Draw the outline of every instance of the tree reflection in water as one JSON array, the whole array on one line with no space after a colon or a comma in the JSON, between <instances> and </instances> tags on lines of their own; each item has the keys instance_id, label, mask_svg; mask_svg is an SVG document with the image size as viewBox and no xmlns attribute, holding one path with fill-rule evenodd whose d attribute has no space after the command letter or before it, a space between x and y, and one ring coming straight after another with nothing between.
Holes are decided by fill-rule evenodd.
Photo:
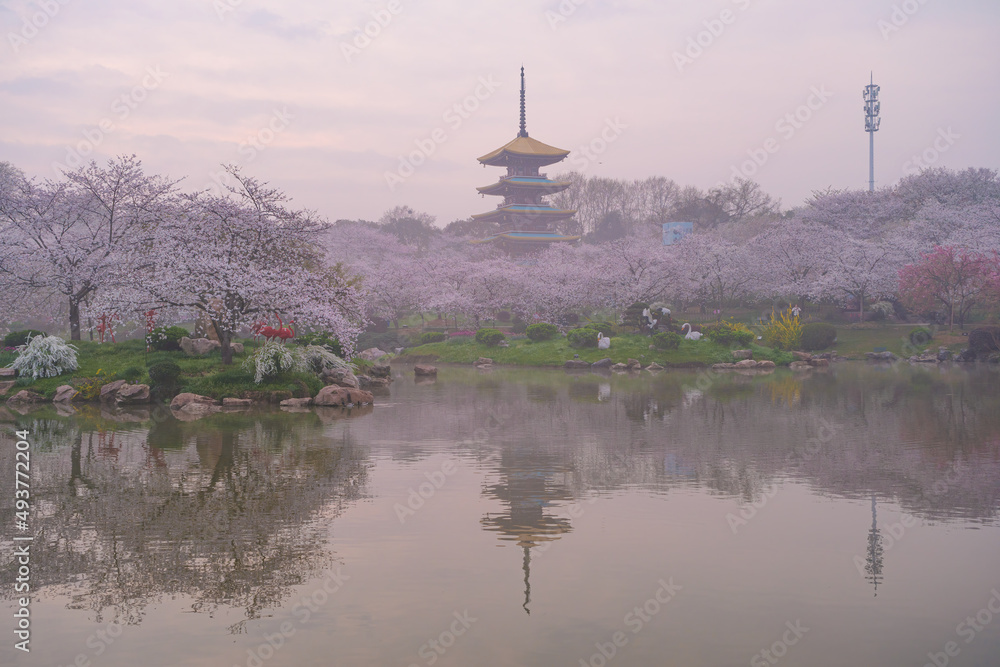
<instances>
[{"instance_id":1,"label":"tree reflection in water","mask_svg":"<svg viewBox=\"0 0 1000 667\"><path fill-rule=\"evenodd\" d=\"M302 583L331 565L334 557L327 547L330 520L363 495L369 466L367 452L348 437L335 441L324 435L318 416L269 412L252 419L222 413L191 424L170 419L147 428L112 423L86 410L73 421L32 417L20 421L41 447L32 460L33 587L42 594L68 596L71 608L93 610L98 623L108 615L121 624L139 623L147 607L165 595L190 597L192 611L211 613L221 605L244 608L244 619L229 630L240 632L246 620L259 617L262 610L280 605L292 586Z\"/></svg>"}]
</instances>

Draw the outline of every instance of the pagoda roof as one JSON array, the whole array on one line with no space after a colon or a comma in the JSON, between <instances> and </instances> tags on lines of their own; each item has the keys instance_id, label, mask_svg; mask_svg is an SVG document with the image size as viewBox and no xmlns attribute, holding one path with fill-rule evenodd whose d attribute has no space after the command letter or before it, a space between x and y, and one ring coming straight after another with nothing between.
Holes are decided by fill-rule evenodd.
<instances>
[{"instance_id":1,"label":"pagoda roof","mask_svg":"<svg viewBox=\"0 0 1000 667\"><path fill-rule=\"evenodd\" d=\"M515 215L520 214L530 217L545 218L551 220L556 220L569 217L576 213L576 210L564 209L557 209L548 205L535 205L511 204L496 208L495 210L479 214L474 214L471 218L479 220L504 219L511 214Z\"/></svg>"},{"instance_id":2,"label":"pagoda roof","mask_svg":"<svg viewBox=\"0 0 1000 667\"><path fill-rule=\"evenodd\" d=\"M523 244L561 242L570 242L579 240L582 237L575 235L566 235L555 232L541 231L505 231L483 239L471 241L472 243L479 244L500 240Z\"/></svg>"},{"instance_id":3,"label":"pagoda roof","mask_svg":"<svg viewBox=\"0 0 1000 667\"><path fill-rule=\"evenodd\" d=\"M497 182L477 189L481 194L502 194L509 190L521 188L549 193L559 192L571 186L571 181L554 181L544 177L524 176L507 176Z\"/></svg>"},{"instance_id":4,"label":"pagoda roof","mask_svg":"<svg viewBox=\"0 0 1000 667\"><path fill-rule=\"evenodd\" d=\"M503 146L490 153L478 158L481 163L492 166L505 166L510 157L535 159L543 164L551 164L560 161L569 155L569 151L551 146L525 135L519 135Z\"/></svg>"}]
</instances>

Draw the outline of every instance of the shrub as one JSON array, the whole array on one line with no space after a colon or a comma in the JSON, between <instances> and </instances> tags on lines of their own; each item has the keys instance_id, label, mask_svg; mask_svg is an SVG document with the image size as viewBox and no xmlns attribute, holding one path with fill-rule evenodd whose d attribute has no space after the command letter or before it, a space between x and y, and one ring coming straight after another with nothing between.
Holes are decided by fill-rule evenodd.
<instances>
[{"instance_id":1,"label":"shrub","mask_svg":"<svg viewBox=\"0 0 1000 667\"><path fill-rule=\"evenodd\" d=\"M714 342L724 346L737 346L744 347L750 344L756 339L756 335L744 324L739 322L722 321L715 324L702 326L702 331L705 337Z\"/></svg>"},{"instance_id":2,"label":"shrub","mask_svg":"<svg viewBox=\"0 0 1000 667\"><path fill-rule=\"evenodd\" d=\"M922 347L928 344L933 339L933 332L929 329L925 327L916 327L910 331L908 337L911 344L918 347Z\"/></svg>"},{"instance_id":3,"label":"shrub","mask_svg":"<svg viewBox=\"0 0 1000 667\"><path fill-rule=\"evenodd\" d=\"M182 369L175 363L171 361L162 361L154 364L148 368L148 372L150 380L154 387L172 387L176 386Z\"/></svg>"},{"instance_id":4,"label":"shrub","mask_svg":"<svg viewBox=\"0 0 1000 667\"><path fill-rule=\"evenodd\" d=\"M102 369L98 369L95 376L78 381L74 383L76 388L79 393L78 398L85 401L96 400L100 395L100 390L106 383L110 381L110 378L104 374Z\"/></svg>"},{"instance_id":5,"label":"shrub","mask_svg":"<svg viewBox=\"0 0 1000 667\"><path fill-rule=\"evenodd\" d=\"M264 378L270 378L289 371L298 370L305 370L305 362L301 355L293 353L294 348L283 345L273 340L268 340L251 356L247 357L243 364L243 368L247 370L254 369L254 382L260 384Z\"/></svg>"},{"instance_id":6,"label":"shrub","mask_svg":"<svg viewBox=\"0 0 1000 667\"><path fill-rule=\"evenodd\" d=\"M443 332L423 332L418 339L420 345L435 343L445 341L449 336Z\"/></svg>"},{"instance_id":7,"label":"shrub","mask_svg":"<svg viewBox=\"0 0 1000 667\"><path fill-rule=\"evenodd\" d=\"M763 340L768 346L783 350L797 350L801 344L802 324L798 317L792 315L790 308L776 316L773 311L770 323L766 325L762 336Z\"/></svg>"},{"instance_id":8,"label":"shrub","mask_svg":"<svg viewBox=\"0 0 1000 667\"><path fill-rule=\"evenodd\" d=\"M527 327L525 333L530 340L537 342L551 339L558 335L559 331L556 325L549 323L536 323Z\"/></svg>"},{"instance_id":9,"label":"shrub","mask_svg":"<svg viewBox=\"0 0 1000 667\"><path fill-rule=\"evenodd\" d=\"M350 364L324 347L319 345L310 345L295 353L293 355L301 357L301 361L305 369L315 374L320 375L326 370L335 369L355 370Z\"/></svg>"},{"instance_id":10,"label":"shrub","mask_svg":"<svg viewBox=\"0 0 1000 667\"><path fill-rule=\"evenodd\" d=\"M591 325L572 330L567 333L567 341L571 347L580 348L596 348L598 344L598 335L599 331Z\"/></svg>"},{"instance_id":11,"label":"shrub","mask_svg":"<svg viewBox=\"0 0 1000 667\"><path fill-rule=\"evenodd\" d=\"M886 301L880 301L875 303L870 307L873 315L873 319L878 320L884 320L894 315L895 311L894 305L890 302Z\"/></svg>"},{"instance_id":12,"label":"shrub","mask_svg":"<svg viewBox=\"0 0 1000 667\"><path fill-rule=\"evenodd\" d=\"M623 316L623 324L628 327L637 328L648 325L648 321L646 321L642 314L644 310L648 309L649 303L637 302L629 306L626 310Z\"/></svg>"},{"instance_id":13,"label":"shrub","mask_svg":"<svg viewBox=\"0 0 1000 667\"><path fill-rule=\"evenodd\" d=\"M517 334L525 334L528 326L527 322L519 317L515 317L512 322L511 328L512 333Z\"/></svg>"},{"instance_id":14,"label":"shrub","mask_svg":"<svg viewBox=\"0 0 1000 667\"><path fill-rule=\"evenodd\" d=\"M132 366L118 372L114 376L116 380L125 380L128 382L133 383L142 377L144 373L142 369Z\"/></svg>"},{"instance_id":15,"label":"shrub","mask_svg":"<svg viewBox=\"0 0 1000 667\"><path fill-rule=\"evenodd\" d=\"M836 329L833 325L826 323L809 323L802 326L801 343L801 349L807 351L812 351L821 350L832 346L837 337Z\"/></svg>"},{"instance_id":16,"label":"shrub","mask_svg":"<svg viewBox=\"0 0 1000 667\"><path fill-rule=\"evenodd\" d=\"M987 353L1000 350L1000 327L994 326L983 326L972 330L969 334L969 348L975 352L980 353Z\"/></svg>"},{"instance_id":17,"label":"shrub","mask_svg":"<svg viewBox=\"0 0 1000 667\"><path fill-rule=\"evenodd\" d=\"M657 349L665 350L677 349L682 339L682 338L679 334L671 332L661 332L652 336L653 344Z\"/></svg>"},{"instance_id":18,"label":"shrub","mask_svg":"<svg viewBox=\"0 0 1000 667\"><path fill-rule=\"evenodd\" d=\"M5 335L3 341L4 347L19 347L26 344L29 338L41 336L46 336L45 332L37 330L28 329L28 330L13 331Z\"/></svg>"},{"instance_id":19,"label":"shrub","mask_svg":"<svg viewBox=\"0 0 1000 667\"><path fill-rule=\"evenodd\" d=\"M506 338L500 330L489 328L484 328L477 331L475 335L475 339L477 343L483 344L491 347L496 346Z\"/></svg>"},{"instance_id":20,"label":"shrub","mask_svg":"<svg viewBox=\"0 0 1000 667\"><path fill-rule=\"evenodd\" d=\"M306 346L314 345L323 347L338 357L343 357L343 350L340 341L334 336L328 332L313 332L294 337L293 342L299 345Z\"/></svg>"},{"instance_id":21,"label":"shrub","mask_svg":"<svg viewBox=\"0 0 1000 667\"><path fill-rule=\"evenodd\" d=\"M180 349L179 342L181 338L190 336L190 332L183 327L177 326L172 326L168 327L157 327L147 334L146 339L146 344L158 351L175 351Z\"/></svg>"},{"instance_id":22,"label":"shrub","mask_svg":"<svg viewBox=\"0 0 1000 667\"><path fill-rule=\"evenodd\" d=\"M17 358L10 366L17 371L20 376L29 376L33 379L58 376L65 372L74 370L78 368L76 347L67 343L57 336L35 336L26 344L19 347L19 353Z\"/></svg>"}]
</instances>

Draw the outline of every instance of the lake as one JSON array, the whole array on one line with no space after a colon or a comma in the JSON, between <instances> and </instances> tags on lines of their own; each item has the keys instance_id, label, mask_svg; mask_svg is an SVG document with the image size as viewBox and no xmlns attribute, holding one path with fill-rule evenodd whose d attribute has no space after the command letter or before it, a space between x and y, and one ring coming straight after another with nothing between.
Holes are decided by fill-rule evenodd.
<instances>
[{"instance_id":1,"label":"lake","mask_svg":"<svg viewBox=\"0 0 1000 667\"><path fill-rule=\"evenodd\" d=\"M220 413L197 421L178 421L160 408L112 414L90 405L63 416L50 406L0 422L4 564L2 665L112 666L509 665L707 665L998 665L1000 659L1000 375L995 367L843 365L806 374L722 375L694 371L609 375L556 370L441 368L436 381L415 382L411 366L394 367L396 382L368 408ZM14 530L15 428L31 431L30 654L14 649L15 575Z\"/></svg>"}]
</instances>

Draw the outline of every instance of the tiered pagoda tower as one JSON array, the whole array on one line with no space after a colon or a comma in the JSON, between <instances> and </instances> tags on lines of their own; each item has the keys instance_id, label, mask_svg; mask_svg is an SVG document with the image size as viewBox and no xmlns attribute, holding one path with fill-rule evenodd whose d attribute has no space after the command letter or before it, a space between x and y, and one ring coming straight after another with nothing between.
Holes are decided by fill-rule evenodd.
<instances>
[{"instance_id":1,"label":"tiered pagoda tower","mask_svg":"<svg viewBox=\"0 0 1000 667\"><path fill-rule=\"evenodd\" d=\"M556 208L545 202L544 197L567 189L572 184L548 179L547 175L539 172L539 168L561 162L570 152L543 143L529 136L526 129L524 68L521 67L520 130L513 140L496 150L477 159L484 165L506 167L508 173L496 183L476 189L484 195L503 196L503 202L493 211L471 216L476 220L497 222L503 231L476 243L495 243L511 254L521 255L541 249L553 243L570 243L578 241L580 237L561 234L554 229L554 224L572 218L576 211Z\"/></svg>"}]
</instances>

